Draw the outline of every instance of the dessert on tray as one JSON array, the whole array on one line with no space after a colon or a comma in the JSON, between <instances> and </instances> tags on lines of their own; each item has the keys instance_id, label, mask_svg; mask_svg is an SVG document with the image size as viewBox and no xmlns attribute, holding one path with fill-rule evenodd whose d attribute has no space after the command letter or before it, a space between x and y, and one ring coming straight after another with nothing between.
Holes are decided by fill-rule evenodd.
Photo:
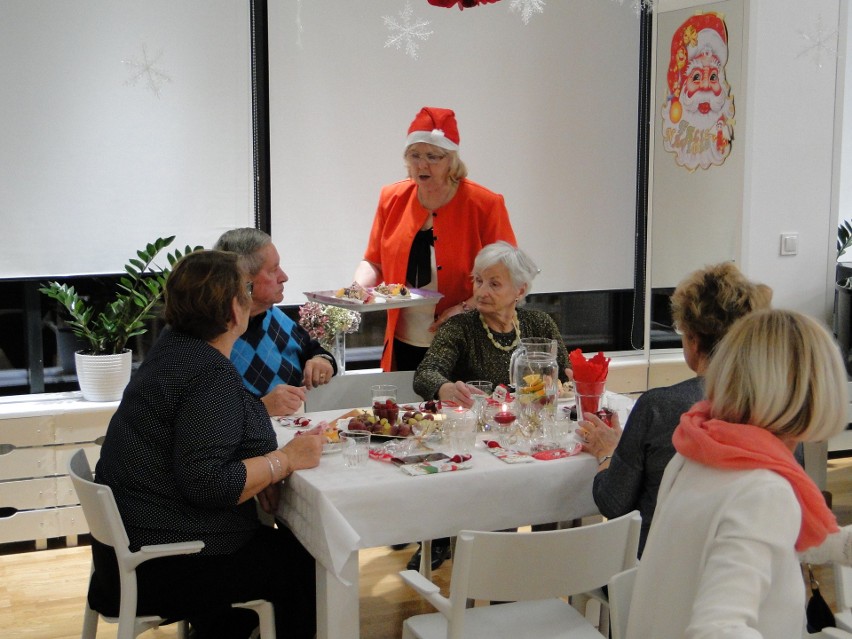
<instances>
[{"instance_id":1,"label":"dessert on tray","mask_svg":"<svg viewBox=\"0 0 852 639\"><path fill-rule=\"evenodd\" d=\"M378 295L381 295L387 297L410 297L411 293L409 289L402 284L395 283L389 284L383 282L373 288L373 292Z\"/></svg>"},{"instance_id":2,"label":"dessert on tray","mask_svg":"<svg viewBox=\"0 0 852 639\"><path fill-rule=\"evenodd\" d=\"M356 282L353 282L350 286L339 289L335 292L335 297L363 303L369 303L373 297L369 290L366 289Z\"/></svg>"}]
</instances>

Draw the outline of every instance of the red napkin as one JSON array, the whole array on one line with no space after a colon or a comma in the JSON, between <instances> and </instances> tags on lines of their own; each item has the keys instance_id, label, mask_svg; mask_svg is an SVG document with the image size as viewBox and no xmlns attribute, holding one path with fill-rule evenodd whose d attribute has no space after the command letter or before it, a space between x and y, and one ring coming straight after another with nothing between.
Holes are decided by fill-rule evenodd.
<instances>
[{"instance_id":1,"label":"red napkin","mask_svg":"<svg viewBox=\"0 0 852 639\"><path fill-rule=\"evenodd\" d=\"M572 365L575 388L580 400L580 409L582 413L588 412L597 413L600 409L600 405L608 372L609 359L601 351L590 359L585 357L580 349L576 349L569 354L569 360Z\"/></svg>"},{"instance_id":2,"label":"red napkin","mask_svg":"<svg viewBox=\"0 0 852 639\"><path fill-rule=\"evenodd\" d=\"M599 382L606 381L608 372L608 366L611 360L600 351L590 359L586 358L580 349L576 349L570 352L569 359L572 366L574 379L575 382Z\"/></svg>"}]
</instances>

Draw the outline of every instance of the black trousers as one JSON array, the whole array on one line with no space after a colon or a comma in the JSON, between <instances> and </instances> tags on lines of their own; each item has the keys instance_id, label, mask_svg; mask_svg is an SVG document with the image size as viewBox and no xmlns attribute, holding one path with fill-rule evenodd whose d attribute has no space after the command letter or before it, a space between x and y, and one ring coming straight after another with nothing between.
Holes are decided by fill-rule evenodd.
<instances>
[{"instance_id":1,"label":"black trousers","mask_svg":"<svg viewBox=\"0 0 852 639\"><path fill-rule=\"evenodd\" d=\"M400 371L416 370L429 348L423 347L418 347L407 344L394 338L394 357L396 369Z\"/></svg>"},{"instance_id":2,"label":"black trousers","mask_svg":"<svg viewBox=\"0 0 852 639\"><path fill-rule=\"evenodd\" d=\"M236 552L228 555L185 555L148 560L137 568L138 592L137 615L157 615L169 619L187 619L196 632L199 639L246 639L257 624L257 616L253 611L231 608L232 603L264 598L274 604L277 634L284 638L312 639L316 630L315 561L287 528L261 526L252 539ZM120 590L118 571L113 549L94 540L91 545L96 569L91 578L88 598L91 608L109 616L118 616Z\"/></svg>"}]
</instances>

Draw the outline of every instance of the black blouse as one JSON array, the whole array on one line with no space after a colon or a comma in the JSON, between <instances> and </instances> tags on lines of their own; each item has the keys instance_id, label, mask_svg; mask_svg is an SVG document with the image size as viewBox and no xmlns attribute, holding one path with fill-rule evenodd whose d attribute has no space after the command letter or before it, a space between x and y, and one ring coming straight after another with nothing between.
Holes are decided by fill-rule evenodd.
<instances>
[{"instance_id":1,"label":"black blouse","mask_svg":"<svg viewBox=\"0 0 852 639\"><path fill-rule=\"evenodd\" d=\"M241 460L270 452L278 446L265 406L244 387L238 372L227 358L204 341L166 329L131 380L115 415L111 419L96 469L96 480L112 488L134 551L143 545L194 540L205 541L204 554L227 554L240 548L252 535L259 523L253 499L237 505L246 481L246 469Z\"/></svg>"}]
</instances>

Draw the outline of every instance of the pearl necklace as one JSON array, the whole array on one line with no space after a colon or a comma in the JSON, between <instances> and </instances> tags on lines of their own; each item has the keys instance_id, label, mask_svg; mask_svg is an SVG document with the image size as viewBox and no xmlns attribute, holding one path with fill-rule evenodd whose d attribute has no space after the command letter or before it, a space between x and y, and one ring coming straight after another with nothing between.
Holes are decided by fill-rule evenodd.
<instances>
[{"instance_id":1,"label":"pearl necklace","mask_svg":"<svg viewBox=\"0 0 852 639\"><path fill-rule=\"evenodd\" d=\"M505 346L496 341L490 329L482 315L480 313L480 321L486 332L489 339L494 346L502 351L509 352L519 345L521 337L517 313L515 311L512 322L515 333L515 339L510 345Z\"/></svg>"}]
</instances>

